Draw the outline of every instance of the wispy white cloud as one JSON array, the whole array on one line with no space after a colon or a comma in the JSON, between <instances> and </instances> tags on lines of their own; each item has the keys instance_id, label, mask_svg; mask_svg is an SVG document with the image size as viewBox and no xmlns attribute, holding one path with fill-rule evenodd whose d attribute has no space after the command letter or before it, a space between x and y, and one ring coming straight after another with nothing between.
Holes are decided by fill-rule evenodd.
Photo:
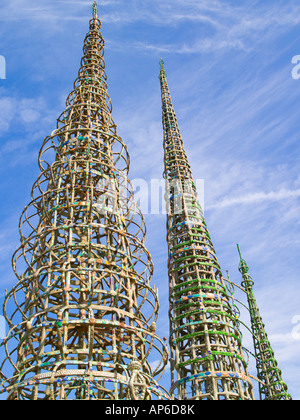
<instances>
[{"instance_id":1,"label":"wispy white cloud","mask_svg":"<svg viewBox=\"0 0 300 420\"><path fill-rule=\"evenodd\" d=\"M193 37L189 31L185 40L167 43L162 39L155 43L150 43L145 40L127 43L125 48L129 50L133 48L149 53L172 54L195 54L232 49L247 51L253 49L255 45L260 44L263 36L264 42L271 37L277 36L284 30L300 24L300 6L295 4L292 8L287 5L274 4L272 8L261 3L252 8L247 5L237 4L233 5L226 2L213 2L205 1L184 3L180 1L171 1L159 2L153 1L150 8L148 3L142 3L139 8L131 6L136 2L131 2L125 12L103 15L104 22L122 22L131 23L142 22L153 25L167 27L174 27L189 23L203 25L206 30L199 37L196 30ZM115 49L122 46L112 42ZM210 35L205 34L207 31Z\"/></svg>"},{"instance_id":2,"label":"wispy white cloud","mask_svg":"<svg viewBox=\"0 0 300 420\"><path fill-rule=\"evenodd\" d=\"M294 190L285 190L283 189L279 191L272 191L267 193L263 192L250 193L240 197L225 198L224 200L217 203L213 205L208 206L206 210L210 210L216 208L222 208L227 207L244 204L251 204L259 202L264 202L285 200L291 198L295 198L300 197L300 189Z\"/></svg>"},{"instance_id":3,"label":"wispy white cloud","mask_svg":"<svg viewBox=\"0 0 300 420\"><path fill-rule=\"evenodd\" d=\"M8 97L3 97L1 98L0 99L0 129L2 132L8 130L13 119L16 111L15 110L15 102L12 98Z\"/></svg>"},{"instance_id":4,"label":"wispy white cloud","mask_svg":"<svg viewBox=\"0 0 300 420\"><path fill-rule=\"evenodd\" d=\"M207 0L184 2L180 0L167 0L163 2L158 0L148 1L129 0L125 3L118 1L108 0L99 2L99 14L104 24L132 25L141 24L155 27L170 28L178 28L182 25L189 24L197 24L199 29L202 25L210 35L197 35L197 29L193 37L189 30L185 38L183 30L180 41L168 43L162 39L158 42L149 42L140 31L140 41L122 42L113 38L109 39L113 48L148 52L186 54L195 54L229 49L246 50L253 48L253 45L261 42L262 36L264 40L271 36L278 35L283 28L290 27L300 24L300 6L296 4L291 5L279 3L270 6L256 2L255 7L239 4L234 5L230 2L211 1ZM14 20L25 22L29 20L43 27L43 31L61 31L64 24L69 21L80 21L84 24L89 17L88 8L90 1L50 1L46 0L37 6L28 0L23 0L22 5L16 0L11 0L0 6L0 20L7 22Z\"/></svg>"},{"instance_id":5,"label":"wispy white cloud","mask_svg":"<svg viewBox=\"0 0 300 420\"><path fill-rule=\"evenodd\" d=\"M44 98L40 96L35 98L20 97L17 94L13 95L0 97L0 128L1 132L0 137L0 172L6 172L8 167L15 168L23 168L37 162L37 154L39 145L41 145L43 140L49 133L51 128L53 129L56 125L55 119L59 113L57 109L56 110L50 109Z\"/></svg>"},{"instance_id":6,"label":"wispy white cloud","mask_svg":"<svg viewBox=\"0 0 300 420\"><path fill-rule=\"evenodd\" d=\"M16 120L19 120L19 123L25 124L29 123L30 124L35 123L38 119L43 124L45 119L49 117L48 113L51 111L47 109L46 101L41 97L33 98L21 98L15 95L10 96L2 96L0 99L0 126L2 133L10 129L12 123L16 124Z\"/></svg>"}]
</instances>

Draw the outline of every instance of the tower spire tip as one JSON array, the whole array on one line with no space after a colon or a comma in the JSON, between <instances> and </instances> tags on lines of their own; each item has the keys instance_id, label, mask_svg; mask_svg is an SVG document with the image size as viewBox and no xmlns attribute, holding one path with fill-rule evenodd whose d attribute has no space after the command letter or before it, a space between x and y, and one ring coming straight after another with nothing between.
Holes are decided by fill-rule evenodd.
<instances>
[{"instance_id":1,"label":"tower spire tip","mask_svg":"<svg viewBox=\"0 0 300 420\"><path fill-rule=\"evenodd\" d=\"M241 260L242 258L241 252L239 244L237 244L237 247Z\"/></svg>"},{"instance_id":2,"label":"tower spire tip","mask_svg":"<svg viewBox=\"0 0 300 420\"><path fill-rule=\"evenodd\" d=\"M246 262L243 258L241 252L239 244L237 244L237 248L239 253L240 259L239 267L239 271L243 274L248 273L249 269L249 268Z\"/></svg>"},{"instance_id":3,"label":"tower spire tip","mask_svg":"<svg viewBox=\"0 0 300 420\"><path fill-rule=\"evenodd\" d=\"M160 66L160 72L159 79L162 80L162 75L163 75L167 76L166 75L164 67L164 60L161 58L159 62Z\"/></svg>"},{"instance_id":4,"label":"tower spire tip","mask_svg":"<svg viewBox=\"0 0 300 420\"><path fill-rule=\"evenodd\" d=\"M94 18L98 17L98 6L96 1L94 1L93 6L93 14Z\"/></svg>"}]
</instances>

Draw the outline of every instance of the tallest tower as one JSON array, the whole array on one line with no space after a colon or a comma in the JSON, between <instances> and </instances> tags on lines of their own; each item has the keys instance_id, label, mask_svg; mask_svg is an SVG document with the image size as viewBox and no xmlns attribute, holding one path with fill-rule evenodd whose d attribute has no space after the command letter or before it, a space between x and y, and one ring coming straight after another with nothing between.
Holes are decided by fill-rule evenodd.
<instances>
[{"instance_id":1,"label":"tallest tower","mask_svg":"<svg viewBox=\"0 0 300 420\"><path fill-rule=\"evenodd\" d=\"M96 3L94 3L89 31L85 39L80 69L72 91L67 99L65 110L58 119L56 130L45 139L39 155L40 174L33 187L30 204L26 206L20 220L21 245L13 257L13 267L19 281L5 297L4 311L10 330L0 349L6 356L0 368L2 384L0 393L7 392L8 399L51 400L60 399L139 400L163 398L164 394L156 382L162 374L168 358L166 346L155 333L158 313L158 298L150 283L153 267L151 257L145 246L145 226L143 217L134 200L132 186L128 180L129 158L126 146L118 134L112 116L112 105L107 90L104 56L104 42Z\"/></svg>"},{"instance_id":2,"label":"tallest tower","mask_svg":"<svg viewBox=\"0 0 300 420\"><path fill-rule=\"evenodd\" d=\"M178 125L168 85L163 61L160 61L160 76L162 100L164 140L164 174L166 181L166 196L168 200L167 235L169 258L168 264L170 295L170 335L172 392L175 397L181 399L206 400L248 400L253 399L252 384L247 375L247 365L244 359L240 334L235 314L224 284L223 277L199 202L192 174Z\"/></svg>"}]
</instances>

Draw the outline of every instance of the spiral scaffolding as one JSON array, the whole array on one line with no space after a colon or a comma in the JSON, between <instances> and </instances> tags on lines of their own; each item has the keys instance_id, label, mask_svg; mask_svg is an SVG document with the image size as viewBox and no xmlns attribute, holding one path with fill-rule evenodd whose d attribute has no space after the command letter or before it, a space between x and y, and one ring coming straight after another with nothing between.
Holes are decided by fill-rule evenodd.
<instances>
[{"instance_id":1,"label":"spiral scaffolding","mask_svg":"<svg viewBox=\"0 0 300 420\"><path fill-rule=\"evenodd\" d=\"M32 189L31 203L23 210L19 225L21 245L13 256L13 268L19 282L6 294L3 312L11 330L2 344L5 350L5 358L0 368L2 381L0 393L7 393L9 399L109 399L126 400L169 399L168 393L157 384L164 371L169 356L166 344L155 333L159 306L157 292L150 285L153 269L151 257L145 246L145 225L143 216L134 201L133 188L127 177L129 169L129 157L126 146L119 136L112 118L112 105L108 94L104 58L104 46L97 6L95 1L89 31L85 39L80 70L72 91L67 99L66 108L58 119L56 130L45 139L39 155L40 174ZM5 376L6 371L13 373L9 379Z\"/></svg>"},{"instance_id":2,"label":"spiral scaffolding","mask_svg":"<svg viewBox=\"0 0 300 420\"><path fill-rule=\"evenodd\" d=\"M167 238L169 250L169 259L168 263L170 296L170 332L172 396L179 399L202 400L250 400L254 399L252 383L247 371L247 363L243 354L241 338L235 307L231 302L226 289L222 274L197 196L197 192L182 140L170 94L163 62L161 59L160 81L161 85L164 140L164 157L167 205Z\"/></svg>"},{"instance_id":3,"label":"spiral scaffolding","mask_svg":"<svg viewBox=\"0 0 300 420\"><path fill-rule=\"evenodd\" d=\"M278 366L276 358L267 334L265 328L253 291L254 281L248 273L249 272L249 268L246 262L242 257L239 245L237 245L240 257L239 270L242 275L242 286L244 289L247 296L249 308L255 355L258 379L260 380L259 387L260 398L263 400L290 400L293 398L289 394L287 385L283 382L282 373Z\"/></svg>"}]
</instances>

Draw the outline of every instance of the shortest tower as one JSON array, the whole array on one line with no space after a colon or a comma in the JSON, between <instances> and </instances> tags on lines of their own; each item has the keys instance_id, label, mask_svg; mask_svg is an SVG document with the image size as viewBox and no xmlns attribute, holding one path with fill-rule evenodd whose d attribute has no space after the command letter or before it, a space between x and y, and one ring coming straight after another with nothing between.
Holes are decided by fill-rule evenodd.
<instances>
[{"instance_id":1,"label":"shortest tower","mask_svg":"<svg viewBox=\"0 0 300 420\"><path fill-rule=\"evenodd\" d=\"M267 335L253 291L254 282L248 273L249 272L249 268L246 262L242 257L239 245L237 246L240 257L239 271L242 273L242 285L246 292L248 301L254 345L258 375L259 380L263 382L266 385L259 384L260 400L291 400L292 398L287 391L287 387L282 378L282 373L279 367Z\"/></svg>"}]
</instances>

